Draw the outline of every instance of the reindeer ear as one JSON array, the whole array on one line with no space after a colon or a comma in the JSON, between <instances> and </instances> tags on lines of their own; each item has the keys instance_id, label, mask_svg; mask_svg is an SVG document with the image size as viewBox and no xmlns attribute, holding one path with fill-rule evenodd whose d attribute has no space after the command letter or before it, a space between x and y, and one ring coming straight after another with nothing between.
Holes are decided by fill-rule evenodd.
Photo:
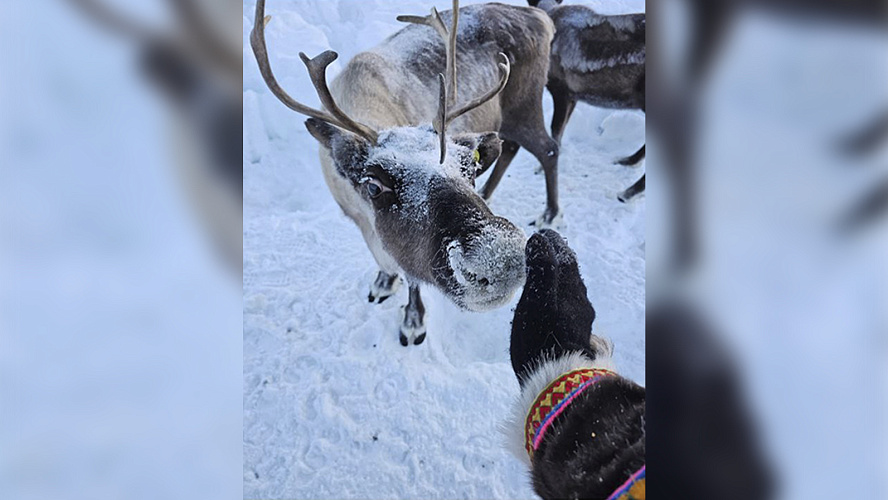
<instances>
[{"instance_id":1,"label":"reindeer ear","mask_svg":"<svg viewBox=\"0 0 888 500\"><path fill-rule=\"evenodd\" d=\"M363 165L367 158L369 145L367 141L356 135L342 130L335 126L321 120L310 118L305 121L306 127L310 133L324 148L328 149L339 174L357 183L362 175Z\"/></svg>"},{"instance_id":2,"label":"reindeer ear","mask_svg":"<svg viewBox=\"0 0 888 500\"><path fill-rule=\"evenodd\" d=\"M310 118L305 121L305 125L311 135L322 144L321 145L328 149L332 149L333 139L342 134L342 133L338 128L324 121L313 118Z\"/></svg>"},{"instance_id":3,"label":"reindeer ear","mask_svg":"<svg viewBox=\"0 0 888 500\"><path fill-rule=\"evenodd\" d=\"M480 175L488 169L496 160L500 156L502 148L502 141L495 132L476 134L463 134L452 136L453 141L473 151L473 160L477 166L477 171L476 175Z\"/></svg>"}]
</instances>

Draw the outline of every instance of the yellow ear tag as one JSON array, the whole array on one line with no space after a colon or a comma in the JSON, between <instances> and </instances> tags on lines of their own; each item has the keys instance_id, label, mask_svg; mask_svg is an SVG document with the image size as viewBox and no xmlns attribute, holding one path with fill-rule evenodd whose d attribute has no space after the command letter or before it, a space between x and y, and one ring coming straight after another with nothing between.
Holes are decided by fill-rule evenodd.
<instances>
[{"instance_id":1,"label":"yellow ear tag","mask_svg":"<svg viewBox=\"0 0 888 500\"><path fill-rule=\"evenodd\" d=\"M475 149L473 153L473 159L475 163L480 163L480 154L479 150Z\"/></svg>"}]
</instances>

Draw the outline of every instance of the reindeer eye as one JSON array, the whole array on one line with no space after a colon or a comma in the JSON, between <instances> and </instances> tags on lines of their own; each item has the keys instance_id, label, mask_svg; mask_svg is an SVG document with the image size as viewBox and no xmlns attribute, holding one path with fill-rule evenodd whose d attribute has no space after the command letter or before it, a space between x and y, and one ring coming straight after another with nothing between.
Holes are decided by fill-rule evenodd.
<instances>
[{"instance_id":1,"label":"reindeer eye","mask_svg":"<svg viewBox=\"0 0 888 500\"><path fill-rule=\"evenodd\" d=\"M368 178L364 183L365 189L368 195L372 199L376 199L382 194L387 191L392 191L390 189L381 183L378 179L372 178Z\"/></svg>"}]
</instances>

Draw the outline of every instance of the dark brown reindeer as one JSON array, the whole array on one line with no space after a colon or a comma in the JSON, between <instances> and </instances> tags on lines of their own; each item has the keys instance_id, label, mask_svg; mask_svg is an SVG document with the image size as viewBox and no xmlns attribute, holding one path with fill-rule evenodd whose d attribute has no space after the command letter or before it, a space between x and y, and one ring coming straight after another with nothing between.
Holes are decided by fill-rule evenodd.
<instances>
[{"instance_id":1,"label":"dark brown reindeer","mask_svg":"<svg viewBox=\"0 0 888 500\"><path fill-rule=\"evenodd\" d=\"M457 305L479 312L503 305L524 282L524 233L505 219L495 216L474 190L475 175L489 167L500 154L501 142L496 132L509 140L516 140L537 153L555 185L557 146L546 133L542 118L541 99L553 30L551 21L538 9L492 4L467 7L439 14L434 8L428 17L401 16L400 20L411 23L369 51L356 55L328 87L324 70L338 55L330 50L312 59L300 53L325 110L312 109L294 100L277 83L269 63L264 34L266 22L264 0L257 1L251 44L263 77L273 94L291 109L310 117L305 125L319 142L322 169L331 193L346 215L358 225L380 269L368 299L381 302L396 292L400 274L407 276L410 292L399 334L402 345L419 344L425 339L424 310L418 284L432 283Z\"/></svg>"},{"instance_id":2,"label":"dark brown reindeer","mask_svg":"<svg viewBox=\"0 0 888 500\"><path fill-rule=\"evenodd\" d=\"M646 22L644 13L623 15L601 15L588 7L580 5L560 5L563 0L527 0L530 5L545 10L553 20L556 30L552 47L547 87L553 98L554 110L551 126L552 137L560 144L563 133L578 101L598 107L611 109L646 110L645 93ZM644 191L644 176L637 182L617 196L622 203ZM643 145L635 154L617 161L620 165L633 166L641 162L646 153Z\"/></svg>"}]
</instances>

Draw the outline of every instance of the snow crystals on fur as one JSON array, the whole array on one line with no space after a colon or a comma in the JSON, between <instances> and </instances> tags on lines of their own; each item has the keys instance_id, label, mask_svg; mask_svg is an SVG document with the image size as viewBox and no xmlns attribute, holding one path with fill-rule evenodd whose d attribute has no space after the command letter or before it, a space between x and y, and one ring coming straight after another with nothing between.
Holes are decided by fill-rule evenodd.
<instances>
[{"instance_id":1,"label":"snow crystals on fur","mask_svg":"<svg viewBox=\"0 0 888 500\"><path fill-rule=\"evenodd\" d=\"M553 46L553 52L561 53L563 65L577 71L584 72L593 72L606 68L624 65L645 65L646 51L644 47L637 51L618 55L605 59L590 59L585 56L581 44L581 37L573 36L564 36L555 38ZM559 24L579 31L605 23L611 24L617 32L634 32L637 26L631 16L603 16L587 8L572 8L575 6L561 7L559 11L567 13L559 17Z\"/></svg>"},{"instance_id":2,"label":"snow crystals on fur","mask_svg":"<svg viewBox=\"0 0 888 500\"><path fill-rule=\"evenodd\" d=\"M402 127L387 130L381 133L379 139L379 146L372 149L368 158L368 164L378 163L382 164L404 182L399 198L402 204L401 209L406 216L416 221L423 220L428 217L428 208L429 188L432 178L438 175L462 180L459 158L471 153L467 148L450 142L447 147L447 153L444 164L439 164L440 156L438 136L430 127Z\"/></svg>"}]
</instances>

